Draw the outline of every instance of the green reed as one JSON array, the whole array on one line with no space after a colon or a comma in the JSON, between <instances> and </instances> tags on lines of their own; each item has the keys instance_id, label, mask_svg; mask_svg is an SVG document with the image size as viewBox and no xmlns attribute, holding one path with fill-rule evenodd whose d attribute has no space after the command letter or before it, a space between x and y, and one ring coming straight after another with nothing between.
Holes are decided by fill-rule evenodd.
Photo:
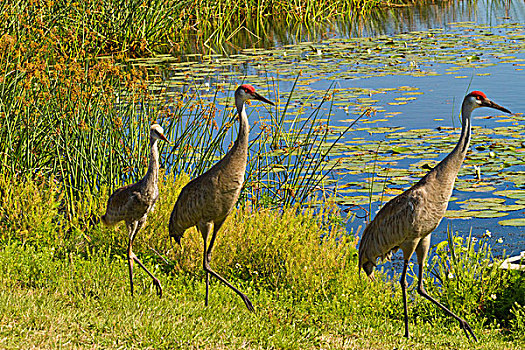
<instances>
[{"instance_id":1,"label":"green reed","mask_svg":"<svg viewBox=\"0 0 525 350\"><path fill-rule=\"evenodd\" d=\"M105 15L104 20L93 24L93 29L107 21L106 28L100 28L103 37L106 30L116 31L115 22L120 22L124 29L141 18L142 33L163 29L145 20L155 11L168 11L162 3L153 1L148 9L133 3L138 13L133 15L130 11L116 12L116 3L108 1L105 8L87 1L68 4L36 3L2 3L0 9L6 13L16 8L21 12L16 24L9 15L0 18L0 25L8 31L0 38L0 156L3 173L23 180L24 176L53 179L64 184L66 192L62 208L72 216L76 215L74 201L80 197L95 193L104 186L110 190L141 177L148 163L148 128L155 120L163 125L172 145L160 144L164 168L177 173L184 172L195 178L225 154L236 133L230 129L237 126L235 113L225 109L217 113L216 95L210 100L200 96L196 88L185 91L171 91L157 73L131 62L124 64L119 63L122 58L95 58L90 45L99 49L94 54L105 52L104 44L74 25L68 16L78 16L92 20L91 16ZM323 102L304 122L288 123L286 109L277 116L271 115L272 124L252 141L246 189L242 198L257 200L262 197L274 197L273 204L302 203L326 177L333 162L326 161L331 149L326 139L332 134L329 127L330 111L326 117L320 113ZM167 23L160 17L154 23ZM40 14L39 20L34 21L35 12ZM287 104L294 96L292 89Z\"/></svg>"},{"instance_id":2,"label":"green reed","mask_svg":"<svg viewBox=\"0 0 525 350\"><path fill-rule=\"evenodd\" d=\"M147 87L143 90L136 88L127 89L124 82L115 75L102 82L78 79L78 75L86 78L92 67L53 80L48 88L26 89L25 74L5 76L0 105L1 120L0 149L3 158L2 171L17 177L24 175L49 178L64 183L67 190L65 207L71 215L75 215L73 201L87 193L96 193L103 185L112 189L143 177L148 161L149 125L155 120L163 126L171 144L159 143L163 167L174 173L188 173L192 178L202 173L226 153L236 134L237 120L234 111L225 109L217 115L217 91L211 100L200 97L197 89L171 94L169 99L164 87L157 96L151 94ZM326 116L320 113L323 101L305 121L288 123L285 109L279 117L272 116L272 121L267 130L253 137L250 149L250 162L243 199L257 200L262 197L274 197L273 204L302 203L313 193L328 174L333 163L325 161L332 148L345 133L339 133L338 139L328 142L327 137L333 134L328 126L331 112ZM146 82L136 82L137 86L143 86Z\"/></svg>"},{"instance_id":3,"label":"green reed","mask_svg":"<svg viewBox=\"0 0 525 350\"><path fill-rule=\"evenodd\" d=\"M318 23L326 23L339 17L356 18L370 15L377 9L397 3L412 2L408 0L394 0L387 3L380 0L344 0L262 1L248 0L243 2L222 0L216 1L189 0L175 1L151 0L147 1L129 0L82 0L69 2L36 0L28 2L24 1L4 2L0 3L0 29L11 36L24 39L28 46L32 43L42 43L49 39L49 45L57 45L60 52L70 57L82 58L104 55L116 55L120 57L138 57L151 56L157 53L192 52L227 52L229 47L249 47L246 42L254 42L272 35L272 22L286 23L286 27L309 27Z\"/></svg>"},{"instance_id":4,"label":"green reed","mask_svg":"<svg viewBox=\"0 0 525 350\"><path fill-rule=\"evenodd\" d=\"M330 126L332 111L331 104L326 115L321 113L323 105L327 103L332 87L327 90L325 97L313 111L302 121L298 115L290 121L286 115L288 106L292 100L297 78L280 116L272 118L271 125L256 139L251 143L252 154L245 187L250 189L253 197L254 191L258 199L264 198L270 204L279 206L305 202L319 190L326 190L319 185L330 185L330 178L331 172L338 162L329 160L332 149L341 139L365 113L361 114L341 132L334 132ZM337 136L329 142L328 137ZM245 191L245 196L250 192ZM335 185L331 184L334 190Z\"/></svg>"}]
</instances>

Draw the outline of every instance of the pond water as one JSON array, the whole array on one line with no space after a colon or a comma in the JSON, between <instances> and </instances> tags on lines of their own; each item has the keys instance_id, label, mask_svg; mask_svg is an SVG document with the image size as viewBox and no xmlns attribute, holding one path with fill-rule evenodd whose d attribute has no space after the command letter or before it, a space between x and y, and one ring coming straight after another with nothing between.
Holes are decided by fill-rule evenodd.
<instances>
[{"instance_id":1,"label":"pond water","mask_svg":"<svg viewBox=\"0 0 525 350\"><path fill-rule=\"evenodd\" d=\"M348 125L364 108L373 107L376 113L360 120L345 136L334 150L331 159L342 158L332 175L342 189L338 192L341 206L357 216L347 223L348 231L362 232L368 207L368 193L371 186L374 194L371 210L373 217L382 203L402 192L421 177L453 148L459 136L459 109L464 95L473 90L482 90L490 99L516 113L511 116L489 109L477 109L473 115L473 137L469 154L460 172L447 215L433 234L432 244L446 239L448 229L461 236L482 236L487 230L491 232L490 242L496 252L514 255L525 249L525 160L525 98L525 2L521 0L507 1L451 1L389 9L372 20L351 25L343 21L312 30L296 29L294 34L268 31L268 38L251 42L245 32L236 47L247 44L249 48L225 54L207 55L193 54L159 57L156 63L164 66L163 76L173 91L204 90L201 98L215 101L220 110L232 110L232 89L244 81L255 85L261 94L279 103L275 110L252 104L250 120L268 120L268 113L281 114L292 89L293 93L286 118L306 116L316 108L328 91L331 99L322 109L336 131ZM250 136L255 138L260 129L254 127ZM226 91L215 96L217 88Z\"/></svg>"}]
</instances>

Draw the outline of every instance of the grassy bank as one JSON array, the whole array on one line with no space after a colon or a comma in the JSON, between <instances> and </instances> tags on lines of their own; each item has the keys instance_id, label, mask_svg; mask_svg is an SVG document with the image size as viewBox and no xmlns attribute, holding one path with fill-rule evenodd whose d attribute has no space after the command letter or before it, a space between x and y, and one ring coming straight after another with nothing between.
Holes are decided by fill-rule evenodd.
<instances>
[{"instance_id":1,"label":"grassy bank","mask_svg":"<svg viewBox=\"0 0 525 350\"><path fill-rule=\"evenodd\" d=\"M251 297L256 309L254 314L247 312L242 301L232 291L213 280L209 307L204 307L204 275L201 268L201 238L192 228L183 239L183 248L169 245L166 225L168 216L180 188L189 178L183 177L175 181L169 177L161 185L161 196L155 211L136 241L134 251L159 278L164 287L164 296L159 300L148 276L141 271L135 273L136 297L130 298L127 265L125 259L126 233L123 225L111 230L96 224L83 228L76 221L68 222L58 211L61 186L54 184L39 184L2 181L2 193L11 193L9 200L1 204L0 297L0 348L152 348L219 349L223 348L334 349L402 348L513 349L524 345L524 279L521 275L496 269L489 265L490 251L486 245L458 241L439 245L436 259L431 262L431 269L442 282L440 286L427 281L429 291L471 323L481 342L470 344L457 324L423 300L411 288L410 325L413 336L409 341L402 338L403 317L401 297L397 282L384 276L373 283L357 273L356 240L337 225L329 225L337 211L328 204L322 213L292 208L277 211L249 208L237 210L226 222L218 238L212 265ZM108 194L103 191L89 200L95 211L101 212ZM454 247L455 262L450 260L450 246Z\"/></svg>"}]
</instances>

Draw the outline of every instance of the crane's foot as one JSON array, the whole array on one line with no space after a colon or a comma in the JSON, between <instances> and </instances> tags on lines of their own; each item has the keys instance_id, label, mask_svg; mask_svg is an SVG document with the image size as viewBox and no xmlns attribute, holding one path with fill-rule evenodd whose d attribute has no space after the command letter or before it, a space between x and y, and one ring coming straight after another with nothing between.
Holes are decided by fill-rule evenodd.
<instances>
[{"instance_id":1,"label":"crane's foot","mask_svg":"<svg viewBox=\"0 0 525 350\"><path fill-rule=\"evenodd\" d=\"M162 288L160 282L157 278L153 278L153 283L155 286L157 290L157 295L158 293L159 298L162 297Z\"/></svg>"},{"instance_id":2,"label":"crane's foot","mask_svg":"<svg viewBox=\"0 0 525 350\"><path fill-rule=\"evenodd\" d=\"M250 312L255 312L255 310L251 302L247 296L243 294L242 296L241 296L246 306Z\"/></svg>"},{"instance_id":3,"label":"crane's foot","mask_svg":"<svg viewBox=\"0 0 525 350\"><path fill-rule=\"evenodd\" d=\"M476 337L471 328L468 322L464 320L460 320L460 326L463 330L464 331L467 338L468 339L470 340L470 336L476 342L478 341L477 337Z\"/></svg>"}]
</instances>

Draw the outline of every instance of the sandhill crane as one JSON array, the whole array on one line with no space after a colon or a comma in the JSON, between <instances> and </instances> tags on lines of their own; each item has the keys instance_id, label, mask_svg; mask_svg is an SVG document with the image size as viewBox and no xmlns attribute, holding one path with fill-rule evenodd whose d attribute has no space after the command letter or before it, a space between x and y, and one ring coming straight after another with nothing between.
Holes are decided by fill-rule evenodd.
<instances>
[{"instance_id":1,"label":"sandhill crane","mask_svg":"<svg viewBox=\"0 0 525 350\"><path fill-rule=\"evenodd\" d=\"M415 185L390 201L380 210L374 219L364 230L359 247L359 269L363 269L369 277L373 278L373 271L378 257L388 260L394 252L401 248L404 258L404 264L400 281L404 305L405 337L409 338L406 289L407 285L406 276L408 262L415 250L419 266L418 277L418 293L435 304L459 322L467 337L471 336L478 341L468 322L457 316L436 300L427 294L423 286L423 264L429 250L431 233L438 225L445 213L453 188L456 177L466 155L471 137L471 114L474 109L481 107L490 107L508 113L512 112L491 101L481 91L473 91L464 98L461 111L462 117L462 128L459 140L452 152L430 171Z\"/></svg>"},{"instance_id":2,"label":"sandhill crane","mask_svg":"<svg viewBox=\"0 0 525 350\"><path fill-rule=\"evenodd\" d=\"M109 197L107 205L106 214L101 217L101 221L108 226L112 226L121 221L125 221L129 236L129 243L127 251L131 292L132 297L134 292L133 281L133 265L135 261L153 280L154 285L156 286L158 295L162 297L162 288L159 280L149 271L132 251L133 242L138 232L146 221L148 213L153 210L154 206L159 194L158 187L159 154L157 146L158 139L168 142L161 125L153 124L150 129L150 159L148 169L145 176L138 182L119 188Z\"/></svg>"},{"instance_id":3,"label":"sandhill crane","mask_svg":"<svg viewBox=\"0 0 525 350\"><path fill-rule=\"evenodd\" d=\"M204 242L203 259L203 268L206 272L206 288L205 305L208 306L209 284L209 274L214 276L238 294L243 300L249 310L254 311L252 304L248 297L233 286L225 279L210 268L211 252L218 232L226 218L233 208L237 201L243 184L247 161L249 134L249 123L245 108L245 101L252 99L275 105L273 103L256 93L253 86L244 84L238 87L235 93L235 101L240 123L237 140L224 157L207 171L187 184L182 190L172 211L169 223L169 235L175 239L179 245L185 231L189 228L195 226L201 234ZM211 232L211 237L208 248L206 243Z\"/></svg>"}]
</instances>

